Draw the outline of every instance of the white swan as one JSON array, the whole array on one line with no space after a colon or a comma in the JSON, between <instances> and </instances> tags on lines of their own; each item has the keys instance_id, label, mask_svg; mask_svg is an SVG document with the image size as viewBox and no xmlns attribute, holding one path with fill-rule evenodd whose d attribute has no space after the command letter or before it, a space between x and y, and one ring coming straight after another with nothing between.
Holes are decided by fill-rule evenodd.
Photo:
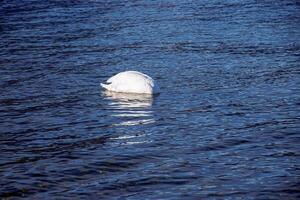
<instances>
[{"instance_id":1,"label":"white swan","mask_svg":"<svg viewBox=\"0 0 300 200\"><path fill-rule=\"evenodd\" d=\"M119 73L117 75L113 76L106 81L107 85L102 83L100 85L104 88L109 91L127 93L131 93L150 94L154 94L159 93L159 87L155 84L153 79L147 75L140 72L134 71L127 71Z\"/></svg>"}]
</instances>

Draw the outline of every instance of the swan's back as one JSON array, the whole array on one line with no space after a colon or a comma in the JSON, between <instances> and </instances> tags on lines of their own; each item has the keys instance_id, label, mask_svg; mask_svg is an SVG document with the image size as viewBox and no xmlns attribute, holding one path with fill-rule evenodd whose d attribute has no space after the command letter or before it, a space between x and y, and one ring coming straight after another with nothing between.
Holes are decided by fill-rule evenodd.
<instances>
[{"instance_id":1,"label":"swan's back","mask_svg":"<svg viewBox=\"0 0 300 200\"><path fill-rule=\"evenodd\" d=\"M145 74L135 71L126 71L118 74L108 79L107 82L109 84L101 84L101 86L110 91L118 92L131 93L142 93L149 94L158 93L158 88L154 83L153 79Z\"/></svg>"}]
</instances>

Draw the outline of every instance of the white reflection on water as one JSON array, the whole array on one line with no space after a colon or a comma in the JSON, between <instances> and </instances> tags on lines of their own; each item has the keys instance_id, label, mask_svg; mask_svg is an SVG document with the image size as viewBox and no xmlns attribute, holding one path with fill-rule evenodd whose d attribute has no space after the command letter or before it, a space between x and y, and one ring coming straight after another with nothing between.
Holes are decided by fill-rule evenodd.
<instances>
[{"instance_id":1,"label":"white reflection on water","mask_svg":"<svg viewBox=\"0 0 300 200\"><path fill-rule=\"evenodd\" d=\"M118 145L130 145L146 143L151 143L152 141L148 139L147 140L147 135L143 133L139 133L141 134L132 134L119 136L110 138L112 140L117 141Z\"/></svg>"},{"instance_id":2,"label":"white reflection on water","mask_svg":"<svg viewBox=\"0 0 300 200\"><path fill-rule=\"evenodd\" d=\"M123 120L113 125L118 126L129 126L146 124L150 124L155 122L151 108L153 101L152 95L142 94L120 93L105 91L103 93L106 99L110 100L108 105L111 110L111 116L116 117Z\"/></svg>"},{"instance_id":3,"label":"white reflection on water","mask_svg":"<svg viewBox=\"0 0 300 200\"><path fill-rule=\"evenodd\" d=\"M151 124L155 122L152 109L151 109L153 101L153 97L151 95L143 94L133 94L121 93L109 92L107 91L103 93L105 99L108 100L108 109L111 111L110 114L112 116L116 119L113 125L116 126L121 126L134 127L132 126ZM145 133L139 133L127 131L125 134L110 138L111 139L117 142L118 145L131 145L144 143L148 143L152 142L147 137Z\"/></svg>"}]
</instances>

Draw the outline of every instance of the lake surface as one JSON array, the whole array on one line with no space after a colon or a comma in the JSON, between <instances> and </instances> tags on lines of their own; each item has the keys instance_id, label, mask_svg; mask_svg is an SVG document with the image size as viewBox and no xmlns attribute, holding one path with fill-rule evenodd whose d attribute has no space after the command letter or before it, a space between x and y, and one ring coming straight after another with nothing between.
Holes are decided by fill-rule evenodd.
<instances>
[{"instance_id":1,"label":"lake surface","mask_svg":"<svg viewBox=\"0 0 300 200\"><path fill-rule=\"evenodd\" d=\"M300 167L300 3L293 0L257 1L248 0L160 1L104 1L100 0L42 1L5 0L0 2L0 192L0 198L55 199L300 199ZM123 70L138 70L154 78L161 87L161 95L153 97L108 93L104 93L98 85L113 75Z\"/></svg>"}]
</instances>

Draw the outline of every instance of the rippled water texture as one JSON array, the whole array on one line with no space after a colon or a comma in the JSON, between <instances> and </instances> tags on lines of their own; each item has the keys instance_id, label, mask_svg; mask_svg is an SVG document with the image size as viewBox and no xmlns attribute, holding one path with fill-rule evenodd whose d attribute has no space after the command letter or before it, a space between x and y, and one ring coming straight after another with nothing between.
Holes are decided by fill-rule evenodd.
<instances>
[{"instance_id":1,"label":"rippled water texture","mask_svg":"<svg viewBox=\"0 0 300 200\"><path fill-rule=\"evenodd\" d=\"M0 191L0 197L38 199L250 199L299 199L300 171L300 21L300 3L294 0L254 1L250 0L156 1L105 1L101 0L41 1L4 0L0 2ZM143 72L154 78L160 86L161 93L158 97L104 93L98 85L122 70L135 70Z\"/></svg>"}]
</instances>

